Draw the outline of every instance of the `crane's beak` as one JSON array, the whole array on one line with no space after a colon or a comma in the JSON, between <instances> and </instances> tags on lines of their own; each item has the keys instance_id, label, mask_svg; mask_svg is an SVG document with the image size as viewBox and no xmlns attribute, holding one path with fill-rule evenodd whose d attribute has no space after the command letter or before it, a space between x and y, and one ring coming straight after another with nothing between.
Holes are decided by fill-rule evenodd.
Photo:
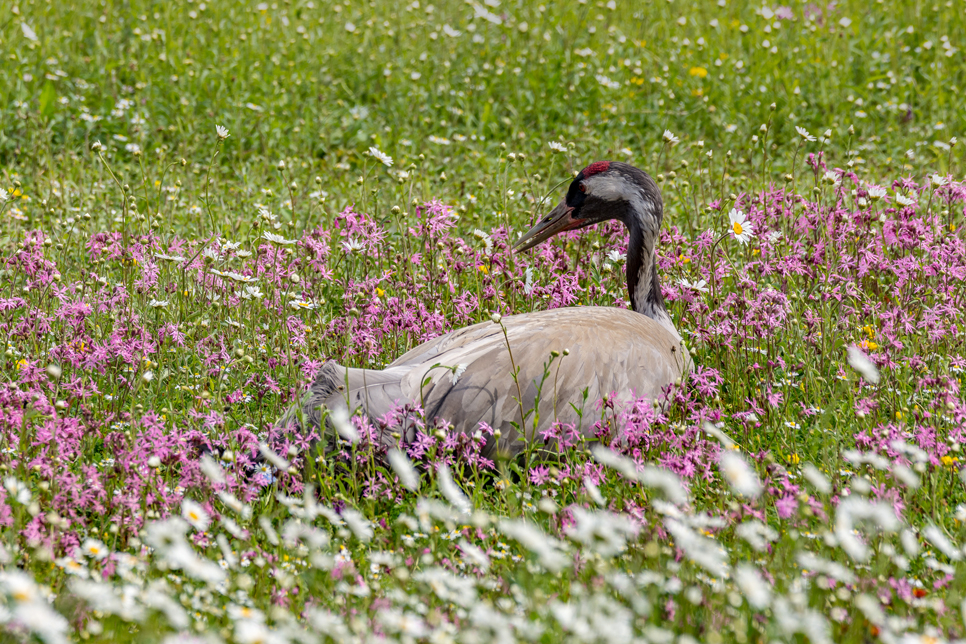
<instances>
[{"instance_id":1,"label":"crane's beak","mask_svg":"<svg viewBox=\"0 0 966 644\"><path fill-rule=\"evenodd\" d=\"M567 205L565 201L561 201L549 214L542 219L517 241L513 248L514 252L521 252L529 249L561 232L578 228L585 224L587 220L573 217L574 208Z\"/></svg>"}]
</instances>

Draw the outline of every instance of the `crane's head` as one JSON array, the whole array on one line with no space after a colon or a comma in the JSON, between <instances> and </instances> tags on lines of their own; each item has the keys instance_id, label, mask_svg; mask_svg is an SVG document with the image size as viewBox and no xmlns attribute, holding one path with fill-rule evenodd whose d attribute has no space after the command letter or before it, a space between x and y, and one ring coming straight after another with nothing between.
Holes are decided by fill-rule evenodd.
<instances>
[{"instance_id":1,"label":"crane's head","mask_svg":"<svg viewBox=\"0 0 966 644\"><path fill-rule=\"evenodd\" d=\"M637 168L622 162L598 161L584 168L571 183L567 194L554 209L517 241L513 250L520 252L529 249L561 232L583 228L604 221L616 219L622 221L630 228L638 228L642 234L657 236L663 216L663 206L659 189L651 177Z\"/></svg>"}]
</instances>

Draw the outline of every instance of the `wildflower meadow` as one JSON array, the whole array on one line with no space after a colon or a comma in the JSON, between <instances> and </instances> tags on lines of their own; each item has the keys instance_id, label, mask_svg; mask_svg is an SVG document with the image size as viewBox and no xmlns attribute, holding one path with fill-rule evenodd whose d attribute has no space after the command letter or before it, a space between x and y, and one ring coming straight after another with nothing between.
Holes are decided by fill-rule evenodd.
<instances>
[{"instance_id":1,"label":"wildflower meadow","mask_svg":"<svg viewBox=\"0 0 966 644\"><path fill-rule=\"evenodd\" d=\"M0 642L382 642L921 643L966 640L966 400L961 385L966 362L966 166L962 159L965 14L959 0L763 4L733 0L388 1L232 0L57 2L11 0L0 17ZM585 400L580 427L556 423L517 458L482 449L497 430L484 424L464 435L410 401L382 418L333 418L321 428L279 422L327 360L379 370L411 348L454 329L516 313L588 305L626 308L627 231L617 222L562 234L524 254L509 247L555 205L581 167L602 159L625 161L652 174L664 197L664 223L656 256L665 301L694 365L660 400ZM553 360L578 360L563 334Z\"/></svg>"}]
</instances>

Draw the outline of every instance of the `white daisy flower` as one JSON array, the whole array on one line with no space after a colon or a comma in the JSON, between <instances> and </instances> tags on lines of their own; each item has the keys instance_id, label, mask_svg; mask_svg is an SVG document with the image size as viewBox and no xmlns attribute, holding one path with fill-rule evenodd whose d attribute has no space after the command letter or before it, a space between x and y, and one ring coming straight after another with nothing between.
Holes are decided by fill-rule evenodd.
<instances>
[{"instance_id":1,"label":"white daisy flower","mask_svg":"<svg viewBox=\"0 0 966 644\"><path fill-rule=\"evenodd\" d=\"M299 240L291 239L293 240L285 239L283 236L265 231L262 236L265 240L282 245L290 245L294 244Z\"/></svg>"},{"instance_id":2,"label":"white daisy flower","mask_svg":"<svg viewBox=\"0 0 966 644\"><path fill-rule=\"evenodd\" d=\"M848 348L848 362L866 381L872 384L877 384L879 381L879 373L874 363L861 350L853 346Z\"/></svg>"},{"instance_id":3,"label":"white daisy flower","mask_svg":"<svg viewBox=\"0 0 966 644\"><path fill-rule=\"evenodd\" d=\"M92 559L101 560L107 557L109 551L105 544L98 540L89 538L82 543L81 550L85 556Z\"/></svg>"},{"instance_id":4,"label":"white daisy flower","mask_svg":"<svg viewBox=\"0 0 966 644\"><path fill-rule=\"evenodd\" d=\"M680 280L680 285L684 288L693 290L704 293L710 292L709 291L706 280L699 280L695 282L690 281L685 279Z\"/></svg>"},{"instance_id":5,"label":"white daisy flower","mask_svg":"<svg viewBox=\"0 0 966 644\"><path fill-rule=\"evenodd\" d=\"M815 136L811 135L805 128L798 126L795 127L797 132L805 141L809 142L813 142L817 140Z\"/></svg>"},{"instance_id":6,"label":"white daisy flower","mask_svg":"<svg viewBox=\"0 0 966 644\"><path fill-rule=\"evenodd\" d=\"M34 30L24 21L21 25L21 30L24 37L31 41L36 42L38 38Z\"/></svg>"},{"instance_id":7,"label":"white daisy flower","mask_svg":"<svg viewBox=\"0 0 966 644\"><path fill-rule=\"evenodd\" d=\"M203 533L207 528L210 521L210 516L201 505L194 501L186 498L182 503L182 517L198 531Z\"/></svg>"},{"instance_id":8,"label":"white daisy flower","mask_svg":"<svg viewBox=\"0 0 966 644\"><path fill-rule=\"evenodd\" d=\"M887 193L885 188L877 185L872 185L874 186L869 186L867 190L869 198L873 201L877 201L885 197Z\"/></svg>"},{"instance_id":9,"label":"white daisy flower","mask_svg":"<svg viewBox=\"0 0 966 644\"><path fill-rule=\"evenodd\" d=\"M744 213L737 209L732 208L729 214L730 224L730 231L735 239L742 244L747 244L754 235L753 225L747 221Z\"/></svg>"},{"instance_id":10,"label":"white daisy flower","mask_svg":"<svg viewBox=\"0 0 966 644\"><path fill-rule=\"evenodd\" d=\"M760 574L753 566L746 564L740 564L735 568L734 575L735 582L750 606L756 610L763 610L769 606L772 596L772 589L769 583L762 578Z\"/></svg>"},{"instance_id":11,"label":"white daisy flower","mask_svg":"<svg viewBox=\"0 0 966 644\"><path fill-rule=\"evenodd\" d=\"M723 450L720 455L719 470L722 476L735 493L748 498L755 498L761 494L761 484L755 472L740 454L733 450Z\"/></svg>"},{"instance_id":12,"label":"white daisy flower","mask_svg":"<svg viewBox=\"0 0 966 644\"><path fill-rule=\"evenodd\" d=\"M391 466L403 486L412 491L416 491L419 487L419 475L408 458L405 453L397 449L390 449L388 453L388 459Z\"/></svg>"},{"instance_id":13,"label":"white daisy flower","mask_svg":"<svg viewBox=\"0 0 966 644\"><path fill-rule=\"evenodd\" d=\"M388 155L383 152L376 147L373 146L369 148L369 154L377 160L385 165L385 166L390 167L393 165L393 159Z\"/></svg>"}]
</instances>

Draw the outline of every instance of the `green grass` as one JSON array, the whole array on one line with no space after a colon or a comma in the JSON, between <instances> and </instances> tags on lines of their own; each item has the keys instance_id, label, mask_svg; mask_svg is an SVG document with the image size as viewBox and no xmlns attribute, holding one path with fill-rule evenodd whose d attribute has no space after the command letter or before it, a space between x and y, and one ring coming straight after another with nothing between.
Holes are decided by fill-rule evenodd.
<instances>
[{"instance_id":1,"label":"green grass","mask_svg":"<svg viewBox=\"0 0 966 644\"><path fill-rule=\"evenodd\" d=\"M932 143L948 141L962 121L963 52L955 46L965 20L955 3L840 3L820 20L802 20L802 4L791 7L797 18L775 29L750 3L664 2L640 7L625 2L613 10L600 3L503 3L493 12L507 18L500 26L478 18L468 4L326 3L214 3L107 3L103 5L25 4L9 15L0 37L5 61L0 92L3 121L0 152L6 182L18 178L35 201L27 212L35 223L47 220L39 202L46 198L53 218L72 208L89 209L82 200L108 176L89 156L90 143L99 139L111 149L119 177L142 200L167 164L185 158L190 165L168 173L194 195L200 195L219 123L233 133L212 167L213 204L221 230L244 228L263 188L285 196L292 181L307 190L320 175L332 208L372 202L375 208L433 197L466 207L484 219L502 207L501 146L529 157L508 176L512 184L523 183L525 173L542 175L533 191L541 195L561 178L549 162L548 140L574 141L577 166L598 158L625 158L655 173L669 169L701 139L716 154L714 172L726 171L725 191L751 189L791 171L799 124L815 134L832 129L830 151L840 158L850 149L859 168L885 176L947 168L951 156ZM399 187L383 179L365 195L355 185L368 146L376 145L397 159L397 168L417 164L416 181ZM208 222L177 207L169 220L181 230L196 230ZM295 205L297 227L317 218L304 197ZM766 142L767 157L749 140L763 123L772 123ZM686 143L661 156L663 130L675 132ZM117 134L142 147L142 168L130 158ZM121 100L132 102L121 119L110 115ZM683 204L671 210L673 218L694 216ZM36 43L23 37L22 21L37 33ZM595 79L600 74L619 86L610 90ZM948 37L955 53L948 58L941 38ZM430 135L450 140L450 146L428 142ZM274 170L281 158L290 163L285 173ZM445 35L444 25L462 33L456 38ZM66 186L57 196L54 181Z\"/></svg>"}]
</instances>

